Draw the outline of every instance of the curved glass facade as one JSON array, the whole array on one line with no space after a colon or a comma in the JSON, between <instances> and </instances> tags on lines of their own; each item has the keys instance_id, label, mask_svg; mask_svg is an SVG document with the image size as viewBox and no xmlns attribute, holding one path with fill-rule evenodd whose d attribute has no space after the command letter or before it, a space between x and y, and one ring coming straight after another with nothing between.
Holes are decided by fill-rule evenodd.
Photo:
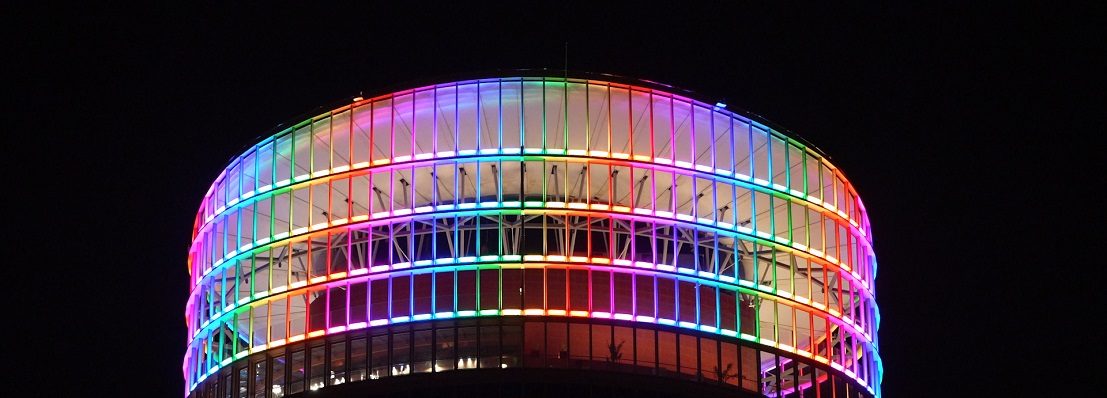
<instances>
[{"instance_id":1,"label":"curved glass facade","mask_svg":"<svg viewBox=\"0 0 1107 398\"><path fill-rule=\"evenodd\" d=\"M234 160L208 191L196 219L188 261L192 287L186 313L189 341L183 364L188 396L268 397L353 381L413 373L494 367L567 367L656 374L730 386L769 396L806 396L823 391L844 396L879 396L881 364L877 346L878 311L873 290L876 266L865 208L849 181L817 151L762 124L721 108L650 88L602 81L554 78L502 78L438 84L359 101L306 120L259 143ZM464 353L465 327L478 347L487 336L498 348Z\"/></svg>"}]
</instances>

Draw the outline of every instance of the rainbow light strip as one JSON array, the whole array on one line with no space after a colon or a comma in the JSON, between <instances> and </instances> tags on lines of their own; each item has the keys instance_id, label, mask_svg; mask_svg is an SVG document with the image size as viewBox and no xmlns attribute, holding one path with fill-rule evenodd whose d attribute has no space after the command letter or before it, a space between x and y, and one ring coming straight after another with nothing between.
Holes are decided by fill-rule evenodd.
<instances>
[{"instance_id":1,"label":"rainbow light strip","mask_svg":"<svg viewBox=\"0 0 1107 398\"><path fill-rule=\"evenodd\" d=\"M193 287L186 313L190 339L184 367L189 390L235 358L308 338L378 325L444 318L517 315L606 318L676 326L725 335L813 359L841 371L878 396L881 368L876 339L879 315L872 289L876 266L865 207L841 172L814 150L761 124L721 108L652 89L606 82L552 78L505 78L443 84L404 91L357 102L307 120L263 141L232 162L208 191L196 219L189 264ZM256 282L243 291L244 265L273 249L374 227L395 231L397 225L471 217L500 217L506 215L557 215L670 225L764 246L819 267L820 273L834 272L835 280L824 278L822 300L815 299L809 277L807 293L797 289L794 269L788 287L740 275L737 264L729 275L721 271L718 255L710 266L575 254L505 254L502 245L494 252L467 256L438 254L415 261L356 264L347 258L346 268L293 277L290 266L287 279L258 290ZM697 312L693 321L664 318L658 314L658 291L654 290L654 312L639 311L637 286L631 287L630 311L595 310L590 294L587 308L549 306L497 306L459 310L456 282L452 310L415 312L414 286L406 300L413 307L401 316L351 315L322 329L309 331L306 310L301 332L293 331L292 298L316 291L329 292L335 288L416 275L511 269L563 269L647 276L653 280L688 283L779 303L824 323L827 337L832 330L852 335L859 347L843 348L836 362L812 348L821 344L811 335L806 343L776 335L786 320L772 319L771 336L758 326L746 334L721 325L720 304L711 318ZM265 313L267 335L251 347L241 347L212 332L223 327L241 334L240 317L284 300L284 333L272 334L272 314ZM560 175L540 173L541 194L536 198L509 195L509 165L529 162L565 166ZM633 175L670 176L670 198L663 203L656 178L649 178L648 201L617 198L616 168ZM418 170L434 170L451 167L452 200L436 192L419 204ZM680 204L680 177L710 190L711 206ZM570 166L607 167L607 183L592 184L592 174L580 172L582 196L570 192ZM462 196L468 176L456 170L475 165L474 191ZM359 194L352 189L358 179L366 179L379 195L368 189ZM519 193L530 178L516 172ZM253 314L248 317L250 341L255 341ZM402 295L388 294L388 308ZM500 165L491 174L479 166ZM612 281L610 302L617 299ZM838 289L832 304L830 287Z\"/></svg>"}]
</instances>

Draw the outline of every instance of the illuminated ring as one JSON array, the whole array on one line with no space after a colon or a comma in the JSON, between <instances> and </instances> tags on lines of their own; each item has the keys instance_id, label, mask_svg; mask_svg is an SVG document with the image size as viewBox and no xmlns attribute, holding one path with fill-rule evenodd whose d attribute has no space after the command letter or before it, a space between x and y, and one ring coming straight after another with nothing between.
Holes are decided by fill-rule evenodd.
<instances>
[{"instance_id":1,"label":"illuminated ring","mask_svg":"<svg viewBox=\"0 0 1107 398\"><path fill-rule=\"evenodd\" d=\"M805 308L826 316L826 320L860 337L862 351L871 367L863 377L849 369L858 365L853 358L842 363L824 358L819 362L841 371L876 396L879 395L880 359L873 340L880 319L871 286L877 268L872 250L871 233L863 205L841 173L817 152L763 124L722 109L649 88L594 81L555 78L506 78L435 85L356 102L298 124L260 143L232 162L207 192L193 230L193 245L190 248L189 272L193 275L186 320L189 323L189 351L186 354L184 369L189 391L232 360L289 342L289 341L266 341L245 351L237 351L233 357L220 359L213 364L211 358L197 362L198 355L216 350L208 344L215 325L233 326L235 316L254 307L323 286L357 283L360 281L412 272L431 272L452 267L579 267L651 275L652 278L695 281L695 283L767 298L791 308ZM568 161L669 172L710 181L713 191L719 184L729 185L733 191L760 192L775 200L788 200L786 207L798 204L805 211L824 217L821 223L834 223L838 237L852 236L852 240L829 242L827 237L821 244L835 243L837 248L847 243L853 257L841 259L805 244L781 237L771 226L779 216L770 215L768 232L759 227L745 228L740 222L729 223L698 217L698 209L680 215L676 210L677 190L674 188L670 210L648 210L639 207L619 206L614 197L598 203L562 203L564 207L552 206L558 202L545 199L534 202L518 196L519 201L493 201L487 206L475 205L476 211L491 211L497 213L595 215L605 217L606 220L643 220L677 226L693 231L710 231L718 236L732 234L737 239L800 254L799 256L820 263L819 272L836 271L843 281L850 281L849 298L854 290L861 297L850 298L852 312L855 305L862 305L868 321L858 323L838 311L827 311L810 305L811 299L796 294L780 292L775 287L767 287L739 278L721 280L719 275L704 275L694 270L690 273L682 273L687 268L673 267L673 272L658 269L658 264L636 261L577 256L504 255L489 260L487 255L476 257L476 262L470 264L454 255L448 266L439 262L441 257L409 269L398 263L373 267L384 267L379 271L362 268L363 273L328 273L308 280L283 282L287 284L255 293L251 284L245 297L240 297L238 286L240 275L235 277L236 296L233 302L224 302L221 295L218 308L212 308L212 290L225 289L227 272L244 258L256 256L257 253L322 233L351 230L372 225L393 225L442 215L445 212L460 214L467 210L459 204L444 210L433 204L394 210L392 202L384 212L368 212L359 217L351 212L347 216L333 219L324 210L325 220L311 221L297 228L290 212L288 229L262 238L251 231L251 240L239 246L238 229L235 232L234 244L219 243L213 235L226 242L231 234L226 229L228 219L238 224L237 217L243 208L274 199L291 189L307 187L312 190L330 181L356 177L368 173L452 162L521 161ZM356 161L354 128L346 136L350 151L338 154L342 145L332 145L330 141L339 137L332 132L344 113L349 121L351 110L364 108L371 103L370 114L376 115L376 103L390 103L384 108L389 118L387 154L368 154L364 161ZM626 93L628 118L634 116L633 96L646 96L649 100L645 107L652 118L646 131L651 150L656 148L655 141L667 140L671 144L671 157L662 153L643 153L633 150L628 153L615 151L619 118L611 117L621 105L616 104L618 92ZM495 147L481 147L486 136L474 139L472 149L463 149L460 115L469 107L480 109L475 120L482 120L480 114L494 108L497 114L498 136L494 138L484 130ZM419 96L432 98L434 130L430 152L416 150ZM503 87L515 85L518 89L515 106L519 112L518 148L507 145L504 134L504 110L513 102L503 102ZM438 129L439 100L449 98L441 93L454 92L453 149L438 146L440 138L449 138ZM265 146L279 152L284 144L290 158L283 168L277 167L270 170L287 170L281 179L281 171L272 171L272 178L263 184L257 170ZM525 145L535 138L531 135L535 131L526 120L534 120L534 113L526 108L528 87L540 87L543 108L539 110L542 120L541 147ZM719 152L719 137L730 139L731 144L741 140L740 136L748 133L747 169L730 168L739 166L737 146L730 148L730 158L721 162L717 157L727 158L725 151ZM809 358L820 359L819 355L756 336L736 333L733 335L758 345L771 347ZM654 114L668 110L671 122L669 138L654 129ZM603 127L588 126L593 111L599 123L606 119L606 148L594 146L604 139L595 139L595 133ZM676 124L676 109L687 105L687 118L692 120L692 129L681 132ZM354 324L304 334L300 338L342 332L351 328L378 326L368 321L365 325ZM579 89L605 94L599 102L600 107L592 110L592 99L579 103ZM642 138L637 132L640 130L629 125L625 131L626 144L632 147ZM547 102L547 95L561 95L564 107L553 113L561 116L548 117L553 109L545 105L556 105L556 101ZM548 309L517 309L521 315L561 315ZM325 148L321 156L315 151L320 123L326 124L325 140L318 141ZM247 188L244 164L252 158L255 174ZM630 315L609 313L608 318L649 323L649 317L626 319ZM410 155L398 155L396 144L404 145L404 134L410 139ZM402 107L396 104L406 96L411 106L410 119L404 119ZM497 96L492 108L479 95L489 98L485 88L494 87ZM685 143L683 133L691 132L691 152L683 152L677 148ZM476 103L459 100L461 90L472 89ZM585 123L570 127L582 114L571 105L584 104ZM700 323L682 324L674 321L678 327L706 331ZM498 197L504 192L504 182L496 180L496 188L489 192ZM560 147L555 137L562 116L564 132ZM515 315L510 308L497 308L495 315ZM397 118L409 133L396 134ZM820 186L814 189L811 185L811 166ZM390 318L384 324L420 320ZM308 141L306 155L300 153L304 140L296 140L302 136ZM708 149L711 153L704 163L699 149ZM603 318L602 312L589 311L584 316ZM708 138L705 145L697 140L697 130L702 138L705 130ZM763 137L764 145L755 148L755 135ZM801 171L796 175L796 162L789 166L789 159L798 159ZM714 121L722 117L721 126L730 126L716 131ZM750 223L756 215L758 206L751 204ZM439 314L412 314L434 320ZM793 220L785 216L789 231L794 231ZM782 319L775 319L773 329L785 325ZM372 143L377 130L374 124L368 142ZM776 161L783 159L783 167L778 174ZM481 183L474 187L482 192L476 198L485 194ZM271 166L281 166L281 161L271 159ZM657 108L657 103L668 103L668 107ZM783 152L772 152L762 147L775 148ZM573 147L583 141L584 150ZM456 311L449 317L466 316ZM837 286L840 301L843 287ZM678 152L696 156L684 158ZM733 129L740 123L745 130ZM612 305L615 305L615 293L612 291ZM613 186L615 175L608 175ZM609 116L603 116L603 104ZM270 227L275 219L270 213ZM221 249L212 250L217 242ZM592 133L579 137L579 132ZM563 188L565 197L572 196ZM479 121L475 131L481 132ZM733 196L736 210L737 194ZM285 319L286 328L292 323ZM595 187L587 186L588 193ZM737 210L732 218L737 221Z\"/></svg>"}]
</instances>

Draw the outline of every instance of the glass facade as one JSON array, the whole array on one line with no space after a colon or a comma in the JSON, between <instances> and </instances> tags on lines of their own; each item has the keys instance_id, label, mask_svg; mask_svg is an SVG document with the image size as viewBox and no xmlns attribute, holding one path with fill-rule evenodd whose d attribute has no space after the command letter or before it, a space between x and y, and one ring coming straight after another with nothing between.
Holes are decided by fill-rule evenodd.
<instances>
[{"instance_id":1,"label":"glass facade","mask_svg":"<svg viewBox=\"0 0 1107 398\"><path fill-rule=\"evenodd\" d=\"M724 109L653 89L609 82L554 78L503 78L440 84L358 101L300 123L262 142L234 160L209 190L196 217L188 263L192 285L186 315L190 339L183 366L189 395L233 389L201 386L238 383L240 395L270 396L381 377L479 367L580 367L689 377L774 396L795 394L827 383L864 396L878 396L881 367L877 346L879 315L873 289L876 265L865 207L841 172L815 150L764 125ZM494 323L460 326L468 317ZM447 319L453 327L430 327Z\"/></svg>"}]
</instances>

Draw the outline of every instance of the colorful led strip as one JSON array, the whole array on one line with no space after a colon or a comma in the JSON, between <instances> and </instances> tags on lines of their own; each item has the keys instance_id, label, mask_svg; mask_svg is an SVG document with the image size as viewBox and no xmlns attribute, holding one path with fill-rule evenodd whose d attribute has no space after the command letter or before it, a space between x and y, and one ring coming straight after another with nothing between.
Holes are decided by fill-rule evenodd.
<instances>
[{"instance_id":1,"label":"colorful led strip","mask_svg":"<svg viewBox=\"0 0 1107 398\"><path fill-rule=\"evenodd\" d=\"M723 109L652 89L615 83L555 78L505 78L443 84L404 91L357 102L300 123L260 143L232 162L208 191L196 219L189 262L193 288L186 311L190 339L184 367L189 390L236 358L299 340L387 324L473 316L562 316L611 319L673 326L728 336L818 361L849 376L874 395L879 395L881 365L875 339L880 317L871 286L877 270L865 208L844 176L816 151L764 125ZM289 336L293 314L288 303L283 334L267 335L252 347L235 347L224 359L226 339L216 329L240 330L241 316L308 293L382 280L474 270L557 269L636 275L756 298L823 324L828 343L844 347L843 333L857 346L828 357L820 355L813 337L804 345L798 339L797 318L768 320L774 335L782 328L792 330L788 339L766 338L760 325L747 334L723 327L716 301L714 323L704 323L697 305L694 321L665 318L656 313L658 292L653 290L655 314L637 312L637 285L628 297L617 296L612 281L608 302L630 305L635 311L596 311L589 296L588 308L537 306L436 310L360 320L347 313L345 321L326 327ZM617 230L617 226L643 224L672 231L673 256L665 262L637 258L644 253L593 255L591 242L585 255L568 248L571 233L581 232L611 239L611 248L620 237L630 249L641 230ZM563 230L560 254L551 254L543 242L541 253L505 247L504 217L557 217L589 220L586 227L541 227L542 235ZM345 251L344 268L317 272L308 265L296 277L289 262L284 281L265 281L265 290L247 282L275 264L271 253L288 248L284 258L316 263L311 253L327 255L325 269ZM474 252L457 247L417 259L396 258L415 255L414 242L421 238L436 245L438 232L425 236L415 232L416 223L446 224L456 240L476 231ZM412 251L388 248L387 258L353 257L353 250L399 239L406 239ZM496 236L496 249L480 246L480 238L489 232ZM605 225L609 233L591 234L594 219ZM480 218L498 217L499 224L481 224ZM365 233L365 242L355 245L351 236ZM343 234L349 245L329 241ZM788 284L781 285L778 273L783 268ZM807 288L795 282L806 272ZM677 257L680 250L691 250L692 257ZM520 221L518 230L535 229ZM713 256L701 265L700 254ZM475 227L455 225L475 220ZM310 247L296 255L295 246ZM758 268L773 275L757 276Z\"/></svg>"}]
</instances>

